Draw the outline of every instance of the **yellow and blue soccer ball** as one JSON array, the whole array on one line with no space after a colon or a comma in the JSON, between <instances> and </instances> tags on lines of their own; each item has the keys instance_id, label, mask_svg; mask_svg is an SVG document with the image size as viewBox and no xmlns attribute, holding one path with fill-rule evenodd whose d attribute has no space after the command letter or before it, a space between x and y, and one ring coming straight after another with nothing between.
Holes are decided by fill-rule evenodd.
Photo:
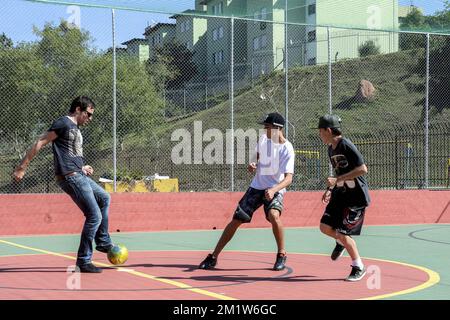
<instances>
[{"instance_id":1,"label":"yellow and blue soccer ball","mask_svg":"<svg viewBox=\"0 0 450 320\"><path fill-rule=\"evenodd\" d=\"M118 244L116 245L115 245L108 251L107 256L109 262L114 265L120 265L126 262L128 258L128 249L122 244Z\"/></svg>"}]
</instances>

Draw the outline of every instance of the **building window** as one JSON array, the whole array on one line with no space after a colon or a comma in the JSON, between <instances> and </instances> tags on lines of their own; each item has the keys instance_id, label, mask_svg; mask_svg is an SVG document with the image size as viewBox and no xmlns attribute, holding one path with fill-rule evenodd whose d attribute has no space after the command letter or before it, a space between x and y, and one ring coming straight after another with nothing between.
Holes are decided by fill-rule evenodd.
<instances>
[{"instance_id":1,"label":"building window","mask_svg":"<svg viewBox=\"0 0 450 320\"><path fill-rule=\"evenodd\" d=\"M265 74L268 73L267 70L268 72L267 68L267 64L264 60L262 63L261 61L261 74Z\"/></svg>"},{"instance_id":2,"label":"building window","mask_svg":"<svg viewBox=\"0 0 450 320\"><path fill-rule=\"evenodd\" d=\"M219 64L223 62L223 51L220 51L213 54L213 64L215 65Z\"/></svg>"},{"instance_id":3,"label":"building window","mask_svg":"<svg viewBox=\"0 0 450 320\"><path fill-rule=\"evenodd\" d=\"M254 16L253 17L255 21L254 20L253 24L257 24L257 21L255 20L259 20L259 11L255 11L257 12L254 12Z\"/></svg>"},{"instance_id":4,"label":"building window","mask_svg":"<svg viewBox=\"0 0 450 320\"><path fill-rule=\"evenodd\" d=\"M255 51L266 47L268 43L267 36L268 35L262 35L261 37L257 37L253 39L253 48Z\"/></svg>"},{"instance_id":5,"label":"building window","mask_svg":"<svg viewBox=\"0 0 450 320\"><path fill-rule=\"evenodd\" d=\"M253 48L255 51L260 49L260 39L261 38L257 37L253 39Z\"/></svg>"},{"instance_id":6,"label":"building window","mask_svg":"<svg viewBox=\"0 0 450 320\"><path fill-rule=\"evenodd\" d=\"M315 57L313 58L308 59L308 65L316 65L316 58Z\"/></svg>"},{"instance_id":7,"label":"building window","mask_svg":"<svg viewBox=\"0 0 450 320\"><path fill-rule=\"evenodd\" d=\"M262 35L261 38L260 45L261 43L261 48L265 48L267 45L267 35Z\"/></svg>"},{"instance_id":8,"label":"building window","mask_svg":"<svg viewBox=\"0 0 450 320\"><path fill-rule=\"evenodd\" d=\"M213 32L213 41L218 41L216 40L220 39L224 37L224 28L222 27L217 28L219 29L214 29Z\"/></svg>"},{"instance_id":9,"label":"building window","mask_svg":"<svg viewBox=\"0 0 450 320\"><path fill-rule=\"evenodd\" d=\"M316 40L316 31L314 30L309 32L308 33L308 42L312 42Z\"/></svg>"},{"instance_id":10,"label":"building window","mask_svg":"<svg viewBox=\"0 0 450 320\"><path fill-rule=\"evenodd\" d=\"M215 15L219 15L223 14L223 2L221 2L218 4L213 6L213 14Z\"/></svg>"},{"instance_id":11,"label":"building window","mask_svg":"<svg viewBox=\"0 0 450 320\"><path fill-rule=\"evenodd\" d=\"M266 20L267 18L267 10L266 8L262 8L261 11L261 20Z\"/></svg>"},{"instance_id":12,"label":"building window","mask_svg":"<svg viewBox=\"0 0 450 320\"><path fill-rule=\"evenodd\" d=\"M316 14L316 4L312 4L308 6L308 15L312 15Z\"/></svg>"},{"instance_id":13,"label":"building window","mask_svg":"<svg viewBox=\"0 0 450 320\"><path fill-rule=\"evenodd\" d=\"M153 37L152 38L152 45L155 46L160 44L161 42L161 34L158 34Z\"/></svg>"},{"instance_id":14,"label":"building window","mask_svg":"<svg viewBox=\"0 0 450 320\"><path fill-rule=\"evenodd\" d=\"M186 22L182 22L181 25L181 32L183 32L188 31L190 26L188 21L184 21Z\"/></svg>"}]
</instances>

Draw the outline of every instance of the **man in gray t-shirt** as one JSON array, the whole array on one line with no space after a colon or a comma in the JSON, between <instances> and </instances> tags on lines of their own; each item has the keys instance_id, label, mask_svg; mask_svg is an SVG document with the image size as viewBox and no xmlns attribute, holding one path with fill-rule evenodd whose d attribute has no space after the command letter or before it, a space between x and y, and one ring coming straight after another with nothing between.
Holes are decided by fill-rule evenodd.
<instances>
[{"instance_id":1,"label":"man in gray t-shirt","mask_svg":"<svg viewBox=\"0 0 450 320\"><path fill-rule=\"evenodd\" d=\"M68 115L57 119L45 133L40 136L38 140L31 148L14 171L13 176L16 181L21 181L29 164L39 151L43 147L51 142L54 158L54 164L56 180L61 189L66 192L83 212L86 218L81 237L76 263L80 272L89 273L99 273L103 270L91 263L93 251L92 241L96 242L96 249L101 252L107 253L113 246L108 230L108 214L110 203L110 195L89 177L93 174L93 168L85 163L82 150L83 139L79 127L87 124L92 120L95 104L89 97L81 96L73 100Z\"/></svg>"}]
</instances>

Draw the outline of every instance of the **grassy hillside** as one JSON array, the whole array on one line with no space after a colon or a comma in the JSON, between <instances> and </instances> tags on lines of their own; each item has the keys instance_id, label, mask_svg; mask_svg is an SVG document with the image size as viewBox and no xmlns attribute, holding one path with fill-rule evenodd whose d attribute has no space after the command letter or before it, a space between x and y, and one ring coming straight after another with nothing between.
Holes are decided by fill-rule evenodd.
<instances>
[{"instance_id":1,"label":"grassy hillside","mask_svg":"<svg viewBox=\"0 0 450 320\"><path fill-rule=\"evenodd\" d=\"M333 110L342 117L346 134L359 134L390 130L401 125L412 125L422 122L423 101L425 94L425 79L414 72L419 60L424 54L424 50L412 50L395 53L345 61L333 64L332 71ZM295 128L296 140L312 135L308 128L316 124L318 117L328 112L328 65L296 68L289 71L289 120ZM235 97L234 110L235 128L258 128L257 122L265 113L276 110L284 114L285 104L284 75L281 71L269 76L251 89ZM203 128L217 128L223 130L230 128L230 103L227 101L215 107L198 113L190 117L161 126L155 132L162 137L168 136L176 128L191 128L193 121L203 121ZM361 79L372 81L376 89L376 98L368 104L354 104L350 107L342 108L341 103L352 97L355 93ZM450 118L449 109L437 114L432 109L430 122L448 122ZM265 96L265 101L260 97Z\"/></svg>"},{"instance_id":2,"label":"grassy hillside","mask_svg":"<svg viewBox=\"0 0 450 320\"><path fill-rule=\"evenodd\" d=\"M405 158L405 151L409 142L413 147L417 157L423 149L423 135L420 131L423 121L423 100L425 96L425 78L418 75L417 66L424 55L424 50L412 50L389 54L345 61L333 64L332 69L333 110L343 118L344 133L356 142L365 142L360 147L375 171L371 181L379 187L399 187L420 184L423 177L423 159L418 158L413 161ZM154 171L179 177L186 189L192 190L211 189L225 190L229 187L230 165L202 165L174 166L170 160L170 152L175 143L170 142L171 133L178 128L184 128L193 133L193 121L201 121L203 129L216 128L224 132L231 127L231 105L229 100L214 107L179 120L169 122L155 129L153 142L141 148L136 147L137 139L130 142L126 152L127 156L136 159L138 167L143 167L145 172ZM309 129L316 125L318 117L328 112L328 66L309 66L289 70L289 138L297 150L311 150L320 152L319 164L315 165L315 159L298 156L299 173L297 179L299 188L316 188L323 174L328 172L326 150L317 137L317 130ZM276 111L285 114L284 72L276 72L259 81L254 87L234 95L234 129L261 128L257 123L265 113ZM361 79L370 80L376 88L376 97L372 102L365 104L342 104L354 96ZM450 123L450 109L444 109L441 113L432 108L430 114L430 123ZM245 172L245 166L236 166L236 183L239 188L245 188L250 178ZM444 161L439 158L436 171L436 179L444 179L440 162ZM159 154L150 161L141 155L150 153L150 149ZM431 134L431 147L449 149L445 146L436 145ZM393 137L404 131L404 135L397 137L399 143L393 144ZM406 161L408 169L401 169Z\"/></svg>"},{"instance_id":3,"label":"grassy hillside","mask_svg":"<svg viewBox=\"0 0 450 320\"><path fill-rule=\"evenodd\" d=\"M410 187L421 186L423 178L423 100L425 96L425 78L419 75L417 67L424 56L424 50L419 49L333 63L332 69L332 102L334 113L341 115L345 134L358 144L370 167L369 181L374 188ZM177 120L168 121L144 133L138 132L125 138L118 152L118 170L149 175L156 173L180 178L180 190L230 190L230 165L225 164L207 165L174 165L171 160L171 151L176 142L170 142L173 131L182 127L193 133L194 121L202 121L203 132L211 128L219 129L223 133L230 128L231 112L230 99L211 108ZM317 137L317 131L309 128L316 126L318 117L328 112L328 65L293 68L289 70L289 139L297 150L320 152L319 159L299 154L296 158L297 164L294 189L318 189L323 187L323 177L328 171L328 161L325 148ZM234 129L262 128L257 123L266 113L276 111L285 114L284 73L279 71L266 76L251 87L237 91L234 98ZM430 111L430 124L444 124L439 129L430 132L430 146L433 156L430 162L430 178L435 180L435 186L446 185L446 166L450 142L449 133L450 108L445 108L439 113L433 106ZM371 81L376 89L375 100L365 104L344 104L356 93L359 83L363 79ZM112 170L111 150L102 151L92 150L87 156L100 174ZM245 171L245 165L235 165L235 190L244 190L252 177ZM29 190L59 190L48 183L41 187L37 186L40 177L37 171L34 186ZM408 145L415 152L406 155ZM4 162L3 167L13 167L10 163ZM52 169L47 159L45 166ZM9 171L5 179L9 179Z\"/></svg>"}]
</instances>

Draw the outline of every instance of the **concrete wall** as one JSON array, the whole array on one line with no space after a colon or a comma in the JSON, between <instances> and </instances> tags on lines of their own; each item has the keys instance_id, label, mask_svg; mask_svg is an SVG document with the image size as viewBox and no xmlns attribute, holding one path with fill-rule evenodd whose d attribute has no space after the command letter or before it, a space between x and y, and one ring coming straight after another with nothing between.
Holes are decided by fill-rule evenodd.
<instances>
[{"instance_id":1,"label":"concrete wall","mask_svg":"<svg viewBox=\"0 0 450 320\"><path fill-rule=\"evenodd\" d=\"M175 230L202 230L223 229L231 218L238 202L244 193L129 193L113 194L110 212L110 231L115 232ZM24 195L0 195L0 235L55 234L80 233L84 222L84 215L66 194L26 194ZM365 224L370 225L441 223L450 223L450 191L403 190L405 191L371 191L372 204L367 210ZM322 192L287 192L285 200L285 211L282 216L283 224L287 227L317 227L325 206L320 202ZM255 213L252 223L244 227L270 227L261 209Z\"/></svg>"}]
</instances>

